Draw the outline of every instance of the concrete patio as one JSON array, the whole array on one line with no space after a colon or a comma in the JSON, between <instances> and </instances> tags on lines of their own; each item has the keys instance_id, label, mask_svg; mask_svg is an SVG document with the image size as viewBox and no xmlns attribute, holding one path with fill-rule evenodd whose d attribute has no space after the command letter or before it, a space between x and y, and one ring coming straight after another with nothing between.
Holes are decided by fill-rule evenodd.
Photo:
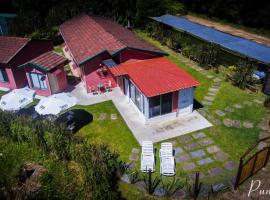
<instances>
[{"instance_id":1,"label":"concrete patio","mask_svg":"<svg viewBox=\"0 0 270 200\"><path fill-rule=\"evenodd\" d=\"M170 119L160 122L153 122L149 124L145 124L143 116L135 107L132 102L129 101L121 91L120 88L115 88L110 92L98 95L87 94L84 88L82 83L79 83L70 93L75 96L78 100L78 105L91 105L105 101L112 100L114 104L122 116L128 126L139 143L145 140L150 140L156 143L165 140L189 133L213 126L212 124L205 119L201 114L195 111L191 114L180 116L174 119Z\"/></svg>"}]
</instances>

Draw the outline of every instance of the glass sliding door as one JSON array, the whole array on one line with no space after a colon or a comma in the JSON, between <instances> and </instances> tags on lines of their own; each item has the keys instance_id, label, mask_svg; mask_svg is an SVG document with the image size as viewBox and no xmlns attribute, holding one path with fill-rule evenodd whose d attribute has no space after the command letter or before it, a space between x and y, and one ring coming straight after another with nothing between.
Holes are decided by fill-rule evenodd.
<instances>
[{"instance_id":1,"label":"glass sliding door","mask_svg":"<svg viewBox=\"0 0 270 200\"><path fill-rule=\"evenodd\" d=\"M131 83L130 84L130 91L131 93L130 97L133 102L141 112L143 112L143 108L142 103L143 105L142 96L142 95L140 91Z\"/></svg>"},{"instance_id":2,"label":"glass sliding door","mask_svg":"<svg viewBox=\"0 0 270 200\"><path fill-rule=\"evenodd\" d=\"M172 93L168 93L159 96L151 97L149 99L149 116L150 118L153 117L166 114L172 112Z\"/></svg>"},{"instance_id":3,"label":"glass sliding door","mask_svg":"<svg viewBox=\"0 0 270 200\"><path fill-rule=\"evenodd\" d=\"M160 115L161 108L160 101L161 100L160 96L156 96L154 97L150 97L149 100L149 116L150 118L153 117Z\"/></svg>"},{"instance_id":4,"label":"glass sliding door","mask_svg":"<svg viewBox=\"0 0 270 200\"><path fill-rule=\"evenodd\" d=\"M161 115L166 114L172 112L172 93L167 93L169 94L165 94L161 96Z\"/></svg>"}]
</instances>

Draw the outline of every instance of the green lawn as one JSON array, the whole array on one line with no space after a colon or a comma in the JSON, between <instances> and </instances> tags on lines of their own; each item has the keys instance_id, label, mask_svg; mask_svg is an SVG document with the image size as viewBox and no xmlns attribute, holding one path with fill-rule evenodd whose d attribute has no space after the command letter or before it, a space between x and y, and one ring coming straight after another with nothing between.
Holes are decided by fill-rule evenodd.
<instances>
[{"instance_id":1,"label":"green lawn","mask_svg":"<svg viewBox=\"0 0 270 200\"><path fill-rule=\"evenodd\" d=\"M114 105L111 101L105 102L89 106L77 106L74 108L80 108L84 109L89 112L93 115L93 122L89 125L82 128L77 134L86 138L89 143L104 143L110 145L111 149L117 151L120 155L120 156L124 161L128 161L128 157L133 147L140 147L137 141L125 123L123 119ZM98 120L101 113L106 113L107 116L105 120ZM110 115L115 113L117 116L117 120L111 120Z\"/></svg>"}]
</instances>

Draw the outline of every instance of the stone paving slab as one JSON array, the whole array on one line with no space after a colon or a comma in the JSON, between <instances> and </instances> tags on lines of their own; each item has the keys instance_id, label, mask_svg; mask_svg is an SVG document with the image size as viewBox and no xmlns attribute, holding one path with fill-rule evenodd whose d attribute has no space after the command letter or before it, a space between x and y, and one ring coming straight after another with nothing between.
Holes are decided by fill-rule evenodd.
<instances>
[{"instance_id":1,"label":"stone paving slab","mask_svg":"<svg viewBox=\"0 0 270 200\"><path fill-rule=\"evenodd\" d=\"M205 156L206 154L204 150L201 149L196 151L190 152L192 158L197 158Z\"/></svg>"},{"instance_id":2,"label":"stone paving slab","mask_svg":"<svg viewBox=\"0 0 270 200\"><path fill-rule=\"evenodd\" d=\"M107 113L100 113L98 119L100 121L102 121L106 119L107 117Z\"/></svg>"},{"instance_id":3,"label":"stone paving slab","mask_svg":"<svg viewBox=\"0 0 270 200\"><path fill-rule=\"evenodd\" d=\"M191 159L189 155L187 154L181 154L177 156L175 156L175 159L178 164L179 163L183 161L187 161Z\"/></svg>"},{"instance_id":4,"label":"stone paving slab","mask_svg":"<svg viewBox=\"0 0 270 200\"><path fill-rule=\"evenodd\" d=\"M217 93L219 90L220 89L214 88L209 88L209 90L208 91L213 93Z\"/></svg>"},{"instance_id":5,"label":"stone paving slab","mask_svg":"<svg viewBox=\"0 0 270 200\"><path fill-rule=\"evenodd\" d=\"M215 124L220 125L222 123L220 119L213 119Z\"/></svg>"},{"instance_id":6,"label":"stone paving slab","mask_svg":"<svg viewBox=\"0 0 270 200\"><path fill-rule=\"evenodd\" d=\"M192 173L194 174L190 174L189 177L191 180L195 180L196 178L196 173ZM201 172L199 174L199 178L202 179L205 177L205 174Z\"/></svg>"},{"instance_id":7,"label":"stone paving slab","mask_svg":"<svg viewBox=\"0 0 270 200\"><path fill-rule=\"evenodd\" d=\"M253 128L254 126L254 124L252 122L248 121L244 121L243 123L243 127L246 128Z\"/></svg>"},{"instance_id":8,"label":"stone paving slab","mask_svg":"<svg viewBox=\"0 0 270 200\"><path fill-rule=\"evenodd\" d=\"M218 152L219 150L220 152L220 148L218 146L214 145L213 146L207 147L207 152L211 154L214 153Z\"/></svg>"},{"instance_id":9,"label":"stone paving slab","mask_svg":"<svg viewBox=\"0 0 270 200\"><path fill-rule=\"evenodd\" d=\"M188 162L190 163L184 163L183 162L182 167L184 171L188 171L193 169L197 166L192 162Z\"/></svg>"},{"instance_id":10,"label":"stone paving slab","mask_svg":"<svg viewBox=\"0 0 270 200\"><path fill-rule=\"evenodd\" d=\"M259 137L259 139L266 138L264 137L269 137L270 135L268 132L260 132Z\"/></svg>"},{"instance_id":11,"label":"stone paving slab","mask_svg":"<svg viewBox=\"0 0 270 200\"><path fill-rule=\"evenodd\" d=\"M265 131L269 129L268 128L266 124L266 123L263 122L258 125L258 126L260 129Z\"/></svg>"},{"instance_id":12,"label":"stone paving slab","mask_svg":"<svg viewBox=\"0 0 270 200\"><path fill-rule=\"evenodd\" d=\"M216 93L209 92L205 95L210 96L216 96Z\"/></svg>"},{"instance_id":13,"label":"stone paving slab","mask_svg":"<svg viewBox=\"0 0 270 200\"><path fill-rule=\"evenodd\" d=\"M133 162L129 162L128 165L128 169L133 170L135 169L135 162L131 161Z\"/></svg>"},{"instance_id":14,"label":"stone paving slab","mask_svg":"<svg viewBox=\"0 0 270 200\"><path fill-rule=\"evenodd\" d=\"M232 127L233 125L233 120L229 119L223 119L223 121L224 125L228 127Z\"/></svg>"},{"instance_id":15,"label":"stone paving slab","mask_svg":"<svg viewBox=\"0 0 270 200\"><path fill-rule=\"evenodd\" d=\"M198 165L204 165L209 164L213 162L214 162L211 158L207 157L209 158L205 158L201 160L197 161Z\"/></svg>"},{"instance_id":16,"label":"stone paving slab","mask_svg":"<svg viewBox=\"0 0 270 200\"><path fill-rule=\"evenodd\" d=\"M233 122L232 126L236 128L241 128L241 121L239 120L233 120Z\"/></svg>"},{"instance_id":17,"label":"stone paving slab","mask_svg":"<svg viewBox=\"0 0 270 200\"><path fill-rule=\"evenodd\" d=\"M113 113L112 115L111 113L111 120L116 120L117 118L117 114Z\"/></svg>"},{"instance_id":18,"label":"stone paving slab","mask_svg":"<svg viewBox=\"0 0 270 200\"><path fill-rule=\"evenodd\" d=\"M202 104L205 105L211 105L214 104L210 101L202 101Z\"/></svg>"},{"instance_id":19,"label":"stone paving slab","mask_svg":"<svg viewBox=\"0 0 270 200\"><path fill-rule=\"evenodd\" d=\"M233 107L239 109L243 108L243 106L239 104L234 104Z\"/></svg>"},{"instance_id":20,"label":"stone paving slab","mask_svg":"<svg viewBox=\"0 0 270 200\"><path fill-rule=\"evenodd\" d=\"M212 80L215 82L221 82L221 79L220 78L216 78Z\"/></svg>"},{"instance_id":21,"label":"stone paving slab","mask_svg":"<svg viewBox=\"0 0 270 200\"><path fill-rule=\"evenodd\" d=\"M214 141L213 140L209 138L204 138L206 139L203 139L197 142L201 145L204 146L208 146L214 143Z\"/></svg>"},{"instance_id":22,"label":"stone paving slab","mask_svg":"<svg viewBox=\"0 0 270 200\"><path fill-rule=\"evenodd\" d=\"M189 144L183 147L187 150L192 150L200 147L199 146L198 144L194 142L194 143Z\"/></svg>"},{"instance_id":23,"label":"stone paving slab","mask_svg":"<svg viewBox=\"0 0 270 200\"><path fill-rule=\"evenodd\" d=\"M224 169L223 169L219 167L215 167L217 168L213 168L208 171L210 176L215 176L220 174L224 172Z\"/></svg>"},{"instance_id":24,"label":"stone paving slab","mask_svg":"<svg viewBox=\"0 0 270 200\"><path fill-rule=\"evenodd\" d=\"M192 133L192 137L196 139L205 137L207 135L203 132L198 132L193 134Z\"/></svg>"},{"instance_id":25,"label":"stone paving slab","mask_svg":"<svg viewBox=\"0 0 270 200\"><path fill-rule=\"evenodd\" d=\"M215 77L212 75L207 75L207 78L211 79Z\"/></svg>"},{"instance_id":26,"label":"stone paving slab","mask_svg":"<svg viewBox=\"0 0 270 200\"><path fill-rule=\"evenodd\" d=\"M221 84L219 83L216 83L212 84L212 87L215 88L220 88L221 86Z\"/></svg>"},{"instance_id":27,"label":"stone paving slab","mask_svg":"<svg viewBox=\"0 0 270 200\"><path fill-rule=\"evenodd\" d=\"M140 151L141 150L137 148L133 148L132 151L132 153L139 153Z\"/></svg>"},{"instance_id":28,"label":"stone paving slab","mask_svg":"<svg viewBox=\"0 0 270 200\"><path fill-rule=\"evenodd\" d=\"M218 116L222 117L226 115L225 114L224 112L220 110L216 110L215 112Z\"/></svg>"},{"instance_id":29,"label":"stone paving slab","mask_svg":"<svg viewBox=\"0 0 270 200\"><path fill-rule=\"evenodd\" d=\"M139 158L139 156L137 155L132 154L130 155L129 156L129 160L133 161L137 161Z\"/></svg>"},{"instance_id":30,"label":"stone paving slab","mask_svg":"<svg viewBox=\"0 0 270 200\"><path fill-rule=\"evenodd\" d=\"M175 155L183 153L185 151L181 148L179 147L175 149Z\"/></svg>"},{"instance_id":31,"label":"stone paving slab","mask_svg":"<svg viewBox=\"0 0 270 200\"><path fill-rule=\"evenodd\" d=\"M236 163L232 161L229 161L224 164L224 168L228 170L233 170L237 168L238 167L238 163L237 165Z\"/></svg>"},{"instance_id":32,"label":"stone paving slab","mask_svg":"<svg viewBox=\"0 0 270 200\"><path fill-rule=\"evenodd\" d=\"M234 109L228 106L228 108L227 106L224 110L227 112L231 112L230 113L234 112Z\"/></svg>"},{"instance_id":33,"label":"stone paving slab","mask_svg":"<svg viewBox=\"0 0 270 200\"><path fill-rule=\"evenodd\" d=\"M210 96L205 96L204 99L208 101L213 101L215 98L216 97Z\"/></svg>"},{"instance_id":34,"label":"stone paving slab","mask_svg":"<svg viewBox=\"0 0 270 200\"><path fill-rule=\"evenodd\" d=\"M179 190L177 191L173 194L173 198L174 197L177 199L184 199L186 195L185 191L183 190Z\"/></svg>"},{"instance_id":35,"label":"stone paving slab","mask_svg":"<svg viewBox=\"0 0 270 200\"><path fill-rule=\"evenodd\" d=\"M220 161L224 161L228 159L229 157L230 156L226 153L222 151L221 151L217 152L217 153L213 155L215 160Z\"/></svg>"},{"instance_id":36,"label":"stone paving slab","mask_svg":"<svg viewBox=\"0 0 270 200\"><path fill-rule=\"evenodd\" d=\"M266 142L260 142L258 146L258 150L260 150L268 146L268 143Z\"/></svg>"},{"instance_id":37,"label":"stone paving slab","mask_svg":"<svg viewBox=\"0 0 270 200\"><path fill-rule=\"evenodd\" d=\"M187 143L191 141L192 140L191 136L186 136L179 138L179 142L182 143Z\"/></svg>"}]
</instances>

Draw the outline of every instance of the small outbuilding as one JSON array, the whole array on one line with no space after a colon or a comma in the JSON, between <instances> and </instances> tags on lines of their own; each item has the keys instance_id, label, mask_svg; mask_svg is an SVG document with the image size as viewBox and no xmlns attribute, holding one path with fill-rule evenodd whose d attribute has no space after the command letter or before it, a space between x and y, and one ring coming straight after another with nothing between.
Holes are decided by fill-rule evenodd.
<instances>
[{"instance_id":1,"label":"small outbuilding","mask_svg":"<svg viewBox=\"0 0 270 200\"><path fill-rule=\"evenodd\" d=\"M138 111L143 114L146 123L151 120L163 117L175 117L179 115L188 114L193 112L194 90L200 83L165 57L160 58L156 58L145 60L129 61L114 67L110 68L111 73L116 77L119 86L123 92L131 101Z\"/></svg>"},{"instance_id":2,"label":"small outbuilding","mask_svg":"<svg viewBox=\"0 0 270 200\"><path fill-rule=\"evenodd\" d=\"M42 54L21 66L19 66L24 68L29 88L30 88L36 91L36 94L44 96L49 96L53 94L61 92L65 90L67 86L67 78L64 70L64 66L70 62L65 58L52 51Z\"/></svg>"}]
</instances>

